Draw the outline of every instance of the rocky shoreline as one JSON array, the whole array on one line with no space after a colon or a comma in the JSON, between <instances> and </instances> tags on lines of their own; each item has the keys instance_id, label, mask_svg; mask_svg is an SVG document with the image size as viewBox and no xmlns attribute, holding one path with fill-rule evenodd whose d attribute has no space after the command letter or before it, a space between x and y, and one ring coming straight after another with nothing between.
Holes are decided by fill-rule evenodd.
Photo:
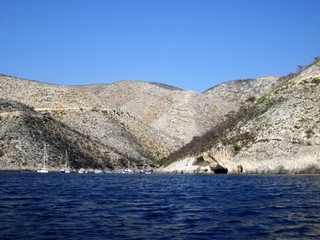
<instances>
[{"instance_id":1,"label":"rocky shoreline","mask_svg":"<svg viewBox=\"0 0 320 240\"><path fill-rule=\"evenodd\" d=\"M246 165L246 162L241 162L241 164L236 165L232 163L222 165L228 169L228 174L239 174L237 175L246 174L289 174L287 175L296 174L320 174L320 164L316 164L313 162L311 162L305 166L301 167L287 168L280 164L276 165L275 166L274 161L270 160L265 162L261 164L256 164L248 163L251 165ZM200 165L194 164L197 160L188 158L189 159L180 160L166 167L160 168L158 171L162 173L173 174L214 174L210 167L205 167ZM242 171L239 171L239 166L241 166ZM283 160L283 164L287 161Z\"/></svg>"}]
</instances>

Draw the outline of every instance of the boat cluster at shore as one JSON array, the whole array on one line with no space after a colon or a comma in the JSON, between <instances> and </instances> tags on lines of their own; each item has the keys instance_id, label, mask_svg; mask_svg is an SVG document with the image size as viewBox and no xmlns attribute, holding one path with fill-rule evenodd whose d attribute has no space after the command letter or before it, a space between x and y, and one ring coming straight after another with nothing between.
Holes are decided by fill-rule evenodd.
<instances>
[{"instance_id":1,"label":"boat cluster at shore","mask_svg":"<svg viewBox=\"0 0 320 240\"><path fill-rule=\"evenodd\" d=\"M133 169L133 171L130 167L130 161L128 161L126 169L113 171L109 170L93 169L89 169L81 168L77 170L76 169L72 170L70 167L67 150L66 150L64 158L65 159L65 163L63 167L58 171L54 171L56 170L50 171L51 172L58 172L66 174L71 173L77 173L81 174L90 173L100 174L105 173L112 173L131 174L136 173L151 174L153 171L153 169L147 169L149 170L143 169ZM41 166L35 171L38 173L49 173L47 166L48 158L46 143L44 143L44 145L43 160ZM33 172L31 171L22 171L25 172Z\"/></svg>"},{"instance_id":2,"label":"boat cluster at shore","mask_svg":"<svg viewBox=\"0 0 320 240\"><path fill-rule=\"evenodd\" d=\"M70 170L62 168L59 172L59 170L55 170L49 171L48 169L42 170L44 169L32 170L24 170L18 171L24 173L30 172L43 173L52 173L71 174L150 174L154 173L154 170L152 169L133 169L135 170L127 169L128 168L121 170L111 170L91 169L86 169L82 168L78 170ZM14 172L19 172L17 171L11 171Z\"/></svg>"}]
</instances>

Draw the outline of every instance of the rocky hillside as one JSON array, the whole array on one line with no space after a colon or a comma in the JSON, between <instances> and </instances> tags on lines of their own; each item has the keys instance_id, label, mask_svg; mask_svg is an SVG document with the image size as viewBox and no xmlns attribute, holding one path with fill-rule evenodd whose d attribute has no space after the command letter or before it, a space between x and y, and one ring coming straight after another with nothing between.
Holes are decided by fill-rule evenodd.
<instances>
[{"instance_id":1,"label":"rocky hillside","mask_svg":"<svg viewBox=\"0 0 320 240\"><path fill-rule=\"evenodd\" d=\"M0 99L0 170L36 170L42 161L44 143L48 143L49 161L49 170L58 170L64 164L63 159L64 150L68 150L71 166L76 169L85 166L89 168L93 168L116 169L122 165L120 161L124 158L118 153L85 135L70 128L61 122L57 121L47 114L39 114L31 108L21 103Z\"/></svg>"},{"instance_id":2,"label":"rocky hillside","mask_svg":"<svg viewBox=\"0 0 320 240\"><path fill-rule=\"evenodd\" d=\"M187 172L200 171L210 171L211 167L218 164L228 168L230 172L265 173L290 173L319 172L320 166L320 61L316 60L315 62L298 73L283 79L281 85L260 98L246 102L239 111L226 121L213 129L196 142L202 142L202 146L197 145L195 141L191 142L184 150L176 152L176 157L180 160L166 167L163 171L183 171ZM185 157L190 149L193 153L191 157Z\"/></svg>"},{"instance_id":3,"label":"rocky hillside","mask_svg":"<svg viewBox=\"0 0 320 240\"><path fill-rule=\"evenodd\" d=\"M193 136L202 134L208 130L211 126L213 121L215 123L221 120L221 113L210 98L198 93L190 91L183 91L175 88L152 83L132 81L122 81L110 85L88 86L82 87L85 91L99 97L101 103L111 109L118 109L122 112L127 113L151 127L167 134L172 137L177 138L183 143L189 142Z\"/></svg>"},{"instance_id":4,"label":"rocky hillside","mask_svg":"<svg viewBox=\"0 0 320 240\"><path fill-rule=\"evenodd\" d=\"M131 81L123 81L112 84L104 84L84 86L62 86L16 78L0 74L1 111L0 126L0 142L2 147L0 157L0 169L35 169L41 161L43 143L47 142L51 156L50 163L52 169L59 170L62 156L66 148L70 151L71 165L74 169L82 168L98 168L119 169L124 167L129 159L134 167L142 167L155 166L159 163L158 159L164 159L192 140L196 136L204 134L214 126L219 124L232 112L236 111L239 107L239 97L245 100L253 96L257 97L269 91L282 82L275 78L268 78L246 81L234 81L222 84L201 94L191 91L186 91L162 84Z\"/></svg>"},{"instance_id":5,"label":"rocky hillside","mask_svg":"<svg viewBox=\"0 0 320 240\"><path fill-rule=\"evenodd\" d=\"M219 109L223 114L228 114L236 112L241 106L243 102L247 101L251 101L262 96L271 90L275 88L281 84L286 79L282 78L269 76L270 77L263 77L256 79L237 80L228 82L217 86L208 90L203 93L209 96L215 102Z\"/></svg>"}]
</instances>

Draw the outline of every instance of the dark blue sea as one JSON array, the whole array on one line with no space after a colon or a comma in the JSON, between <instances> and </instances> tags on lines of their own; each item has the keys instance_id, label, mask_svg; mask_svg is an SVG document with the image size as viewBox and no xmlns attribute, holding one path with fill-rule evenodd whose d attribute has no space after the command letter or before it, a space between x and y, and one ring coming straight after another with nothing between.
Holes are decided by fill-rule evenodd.
<instances>
[{"instance_id":1,"label":"dark blue sea","mask_svg":"<svg viewBox=\"0 0 320 240\"><path fill-rule=\"evenodd\" d=\"M50 174L22 173L0 173L0 239L320 239L320 176L314 175L166 175L89 174Z\"/></svg>"}]
</instances>

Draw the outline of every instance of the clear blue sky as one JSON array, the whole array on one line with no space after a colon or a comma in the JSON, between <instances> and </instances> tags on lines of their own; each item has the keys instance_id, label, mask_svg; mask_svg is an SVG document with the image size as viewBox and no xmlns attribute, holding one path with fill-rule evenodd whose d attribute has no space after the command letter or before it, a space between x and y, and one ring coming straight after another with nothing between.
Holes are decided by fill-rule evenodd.
<instances>
[{"instance_id":1,"label":"clear blue sky","mask_svg":"<svg viewBox=\"0 0 320 240\"><path fill-rule=\"evenodd\" d=\"M0 20L0 73L30 79L65 85L80 85L96 83L110 83L122 80L139 80L151 82L159 82L190 90L201 92L222 82L237 79L254 78L269 75L281 76L296 71L298 65L310 64L320 53L320 0L314 0L103 0L0 0L1 15Z\"/></svg>"}]
</instances>

